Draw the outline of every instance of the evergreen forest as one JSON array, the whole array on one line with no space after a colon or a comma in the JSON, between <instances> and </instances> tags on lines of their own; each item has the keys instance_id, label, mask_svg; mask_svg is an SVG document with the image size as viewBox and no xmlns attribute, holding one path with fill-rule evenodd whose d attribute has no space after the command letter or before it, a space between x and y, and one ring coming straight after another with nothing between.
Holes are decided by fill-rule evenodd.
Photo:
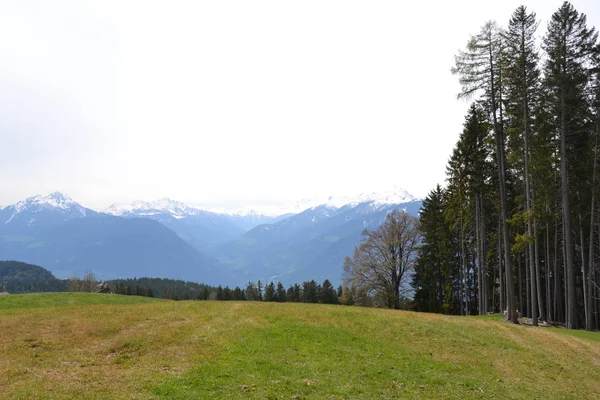
<instances>
[{"instance_id":1,"label":"evergreen forest","mask_svg":"<svg viewBox=\"0 0 600 400\"><path fill-rule=\"evenodd\" d=\"M419 311L466 315L505 312L508 320L517 323L520 316L531 318L533 326L546 320L574 329L596 330L599 326L600 296L600 222L598 174L600 111L600 49L597 30L587 24L586 16L566 1L552 16L546 28L541 26L534 12L521 5L514 11L505 28L494 22L486 22L455 55L455 64L451 70L462 86L458 98L470 102L463 129L446 166L447 185L435 187L424 200L420 215L420 228L423 236L413 274L414 308Z\"/></svg>"}]
</instances>

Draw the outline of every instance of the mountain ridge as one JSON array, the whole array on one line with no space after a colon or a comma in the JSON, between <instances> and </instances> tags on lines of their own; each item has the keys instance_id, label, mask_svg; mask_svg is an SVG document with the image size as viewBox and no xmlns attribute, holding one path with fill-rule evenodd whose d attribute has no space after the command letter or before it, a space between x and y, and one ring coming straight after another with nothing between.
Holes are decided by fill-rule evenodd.
<instances>
[{"instance_id":1,"label":"mountain ridge","mask_svg":"<svg viewBox=\"0 0 600 400\"><path fill-rule=\"evenodd\" d=\"M306 199L296 202L295 206L312 205L295 214L285 214L275 217L254 213L244 215L222 214L189 206L165 197L154 201L136 201L123 205L113 204L102 213L84 207L59 191L43 196L34 196L0 209L0 258L10 258L45 266L61 275L84 272L84 268L93 268L98 275L113 278L154 275L162 277L192 279L211 284L243 285L249 280L280 280L285 283L326 278L337 284L340 280L343 261L360 242L362 230L376 228L391 210L400 208L417 215L422 202L403 190L394 189L383 193L364 193L356 196L336 197L330 196L322 203Z\"/></svg>"}]
</instances>

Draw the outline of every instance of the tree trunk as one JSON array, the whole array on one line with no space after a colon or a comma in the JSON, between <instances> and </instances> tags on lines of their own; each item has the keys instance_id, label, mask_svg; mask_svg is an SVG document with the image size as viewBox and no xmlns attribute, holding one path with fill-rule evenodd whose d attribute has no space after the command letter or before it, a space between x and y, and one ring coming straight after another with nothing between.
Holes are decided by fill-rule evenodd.
<instances>
[{"instance_id":1,"label":"tree trunk","mask_svg":"<svg viewBox=\"0 0 600 400\"><path fill-rule=\"evenodd\" d=\"M584 277L583 282L584 290L587 285L587 293L584 294L586 306L586 330L590 331L594 329L592 318L594 302L592 294L593 290L592 279L593 279L594 261L594 218L595 214L596 173L598 133L598 128L600 125L600 120L597 124L597 129L594 150L593 170L592 177L592 196L591 200L590 223L589 248L588 264L587 283L585 272L583 276Z\"/></svg>"},{"instance_id":2,"label":"tree trunk","mask_svg":"<svg viewBox=\"0 0 600 400\"><path fill-rule=\"evenodd\" d=\"M488 264L486 254L485 227L485 210L483 202L483 197L480 192L480 225L481 247L481 252L483 271L482 275L483 281L483 286L482 288L484 293L483 297L483 301L484 311L486 314L489 310L489 291Z\"/></svg>"},{"instance_id":3,"label":"tree trunk","mask_svg":"<svg viewBox=\"0 0 600 400\"><path fill-rule=\"evenodd\" d=\"M563 287L560 277L559 250L558 229L560 225L557 220L555 224L554 252L555 250L554 259L554 309L555 313L554 317L554 321L561 322L565 321L563 318L564 314L563 299L562 293ZM563 254L564 250L560 253ZM562 248L562 242L561 245Z\"/></svg>"},{"instance_id":4,"label":"tree trunk","mask_svg":"<svg viewBox=\"0 0 600 400\"><path fill-rule=\"evenodd\" d=\"M564 89L561 89L561 118L560 157L561 190L564 237L565 258L564 260L566 279L566 309L567 313L566 324L568 329L577 329L577 310L575 286L575 279L573 253L573 244L571 218L569 195L569 185L567 165L566 134L567 136L566 117L566 109Z\"/></svg>"},{"instance_id":5,"label":"tree trunk","mask_svg":"<svg viewBox=\"0 0 600 400\"><path fill-rule=\"evenodd\" d=\"M461 266L459 274L460 275L459 288L460 303L461 311L461 315L465 315L464 282L465 277L464 275L466 259L465 253L464 238L464 231L463 222L461 217L460 229L461 253Z\"/></svg>"},{"instance_id":6,"label":"tree trunk","mask_svg":"<svg viewBox=\"0 0 600 400\"><path fill-rule=\"evenodd\" d=\"M528 266L530 264L526 261L525 263L528 267L525 267L525 308L522 313L530 318L532 317L531 310L531 270ZM527 260L527 254L525 254L526 258Z\"/></svg>"},{"instance_id":7,"label":"tree trunk","mask_svg":"<svg viewBox=\"0 0 600 400\"><path fill-rule=\"evenodd\" d=\"M505 275L504 272L503 256L502 241L502 224L500 216L498 219L497 249L498 255L499 287L499 294L500 308L500 312L506 311L506 294L504 280Z\"/></svg>"},{"instance_id":8,"label":"tree trunk","mask_svg":"<svg viewBox=\"0 0 600 400\"><path fill-rule=\"evenodd\" d=\"M476 239L476 249L477 271L477 278L478 312L480 316L485 314L483 303L483 298L484 294L483 291L482 264L482 260L480 226L480 200L479 195L477 192L475 195L475 217Z\"/></svg>"},{"instance_id":9,"label":"tree trunk","mask_svg":"<svg viewBox=\"0 0 600 400\"><path fill-rule=\"evenodd\" d=\"M533 220L534 244L534 254L535 274L534 272L536 282L537 302L539 310L539 319L546 320L544 309L543 295L540 266L539 241L537 225L537 220L535 217Z\"/></svg>"},{"instance_id":10,"label":"tree trunk","mask_svg":"<svg viewBox=\"0 0 600 400\"><path fill-rule=\"evenodd\" d=\"M584 310L584 315L586 318L586 327L587 325L587 317L588 305L587 290L587 286L585 281L586 271L586 259L585 242L583 224L583 219L580 212L578 216L579 218L579 234L580 238L581 258L582 266L581 264L581 269L583 280L583 288Z\"/></svg>"},{"instance_id":11,"label":"tree trunk","mask_svg":"<svg viewBox=\"0 0 600 400\"><path fill-rule=\"evenodd\" d=\"M546 222L546 241L545 245L546 253L545 267L546 283L546 290L547 320L553 320L552 301L552 295L550 273L550 233L549 222Z\"/></svg>"},{"instance_id":12,"label":"tree trunk","mask_svg":"<svg viewBox=\"0 0 600 400\"><path fill-rule=\"evenodd\" d=\"M512 257L512 253L510 235L508 220L508 212L505 169L504 134L502 124L502 105L496 97L495 67L492 46L489 46L490 86L491 84L491 103L496 151L499 178L500 200L500 214L504 252L504 265L506 273L506 293L507 319L514 323L518 323L515 307ZM497 109L500 113L500 122L497 116ZM501 85L497 88L501 91ZM498 73L502 70L498 68Z\"/></svg>"},{"instance_id":13,"label":"tree trunk","mask_svg":"<svg viewBox=\"0 0 600 400\"><path fill-rule=\"evenodd\" d=\"M518 294L517 298L519 299L518 308L522 315L527 315L526 308L524 307L523 288L523 280L522 269L520 260L520 256L517 260L517 264L518 290Z\"/></svg>"},{"instance_id":14,"label":"tree trunk","mask_svg":"<svg viewBox=\"0 0 600 400\"><path fill-rule=\"evenodd\" d=\"M528 257L527 262L530 280L528 300L528 312L531 317L533 326L538 326L537 282L536 278L534 261L537 257L534 258L534 243L530 242L534 234L532 227L531 204L531 190L529 172L529 136L527 106L527 96L523 96L524 117L524 148L525 185L527 221L528 249ZM525 78L525 71L524 69L524 80ZM537 243L537 236L535 240Z\"/></svg>"}]
</instances>

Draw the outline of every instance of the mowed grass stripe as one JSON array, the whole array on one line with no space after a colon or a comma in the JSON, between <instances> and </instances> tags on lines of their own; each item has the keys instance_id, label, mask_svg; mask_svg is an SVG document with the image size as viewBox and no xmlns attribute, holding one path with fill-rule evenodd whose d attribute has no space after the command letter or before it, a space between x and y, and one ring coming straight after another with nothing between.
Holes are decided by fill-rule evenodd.
<instances>
[{"instance_id":1,"label":"mowed grass stripe","mask_svg":"<svg viewBox=\"0 0 600 400\"><path fill-rule=\"evenodd\" d=\"M20 313L0 316L0 398L158 398L178 399L197 398L307 398L341 399L350 398L570 398L576 399L600 398L600 333L587 333L580 337L565 335L565 331L511 325L493 318L470 318L337 306L244 302L187 302L156 301L137 304L98 304L30 309L23 308ZM81 302L91 301L84 294Z\"/></svg>"}]
</instances>

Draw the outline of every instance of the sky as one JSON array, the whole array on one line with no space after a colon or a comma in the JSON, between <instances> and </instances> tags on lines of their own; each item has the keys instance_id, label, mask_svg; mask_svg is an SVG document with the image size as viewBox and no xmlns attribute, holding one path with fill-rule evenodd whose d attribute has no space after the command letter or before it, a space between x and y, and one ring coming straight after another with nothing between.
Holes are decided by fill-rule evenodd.
<instances>
[{"instance_id":1,"label":"sky","mask_svg":"<svg viewBox=\"0 0 600 400\"><path fill-rule=\"evenodd\" d=\"M149 200L167 197L198 206L232 208L252 205L279 204L305 198L373 192L399 187L422 198L438 183L444 184L446 163L461 130L468 103L455 97L460 90L456 76L450 73L455 55L488 19L505 26L515 8L524 3L540 20L539 36L543 36L549 18L563 2L554 0L518 1L279 1L195 1L57 0L53 1L1 0L0 5L0 207L34 195L61 191L87 207L99 209L136 199ZM588 15L588 26L600 27L600 1L572 1L577 10Z\"/></svg>"}]
</instances>

